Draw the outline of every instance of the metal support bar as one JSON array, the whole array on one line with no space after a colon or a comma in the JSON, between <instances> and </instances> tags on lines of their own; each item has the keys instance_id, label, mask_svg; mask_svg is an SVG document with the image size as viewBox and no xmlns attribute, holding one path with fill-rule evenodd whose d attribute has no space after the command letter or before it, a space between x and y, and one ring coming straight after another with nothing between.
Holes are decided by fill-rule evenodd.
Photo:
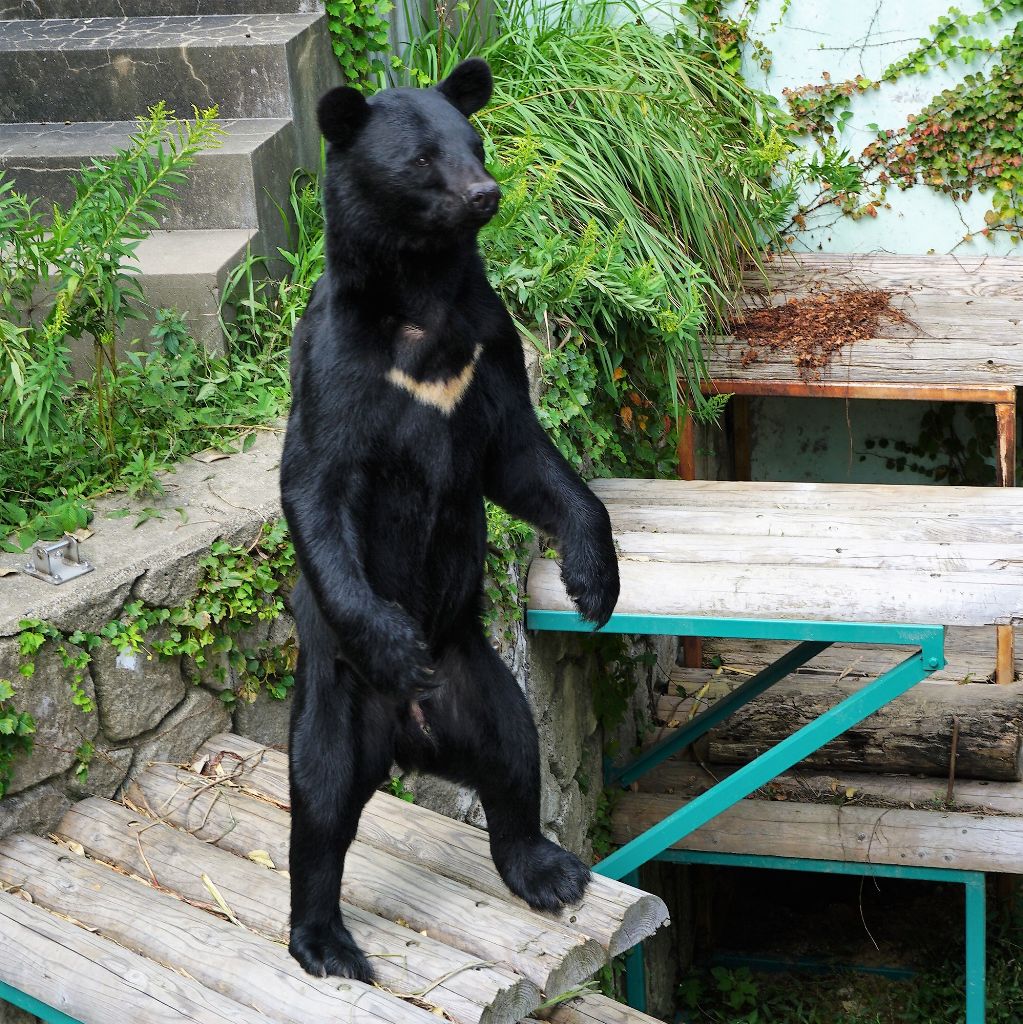
<instances>
[{"instance_id":1,"label":"metal support bar","mask_svg":"<svg viewBox=\"0 0 1023 1024\"><path fill-rule=\"evenodd\" d=\"M619 879L655 857L754 791L909 689L927 675L922 654L916 653L869 683L804 727L686 804L596 865L594 871L610 878Z\"/></svg>"},{"instance_id":2,"label":"metal support bar","mask_svg":"<svg viewBox=\"0 0 1023 1024\"><path fill-rule=\"evenodd\" d=\"M986 894L983 874L974 872L966 883L965 902L966 1024L985 1024L986 1006Z\"/></svg>"},{"instance_id":3,"label":"metal support bar","mask_svg":"<svg viewBox=\"0 0 1023 1024\"><path fill-rule=\"evenodd\" d=\"M82 1024L82 1022L54 1008L0 980L0 1003L6 1001L51 1024Z\"/></svg>"},{"instance_id":4,"label":"metal support bar","mask_svg":"<svg viewBox=\"0 0 1023 1024\"><path fill-rule=\"evenodd\" d=\"M935 625L845 622L841 621L720 618L705 616L637 614L616 612L598 632L638 635L690 636L723 638L762 639L911 646L920 646L928 673L944 667L944 627ZM527 629L535 630L594 633L593 623L582 618L577 611L529 609L526 616Z\"/></svg>"},{"instance_id":5,"label":"metal support bar","mask_svg":"<svg viewBox=\"0 0 1023 1024\"><path fill-rule=\"evenodd\" d=\"M628 1005L642 1012L646 1012L647 1001L646 994L646 977L644 955L642 944L638 943L625 953L625 994ZM640 887L639 870L632 872L623 879L626 883L636 888Z\"/></svg>"},{"instance_id":6,"label":"metal support bar","mask_svg":"<svg viewBox=\"0 0 1023 1024\"><path fill-rule=\"evenodd\" d=\"M830 641L804 641L713 704L685 725L629 763L611 772L607 782L627 786L677 752L688 746L749 701L755 698L830 646Z\"/></svg>"}]
</instances>

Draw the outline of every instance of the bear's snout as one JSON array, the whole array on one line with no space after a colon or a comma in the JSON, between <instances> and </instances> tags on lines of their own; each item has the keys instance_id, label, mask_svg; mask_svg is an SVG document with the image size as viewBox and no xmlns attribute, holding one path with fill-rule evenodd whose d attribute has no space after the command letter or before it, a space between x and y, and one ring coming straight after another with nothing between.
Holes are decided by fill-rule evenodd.
<instances>
[{"instance_id":1,"label":"bear's snout","mask_svg":"<svg viewBox=\"0 0 1023 1024\"><path fill-rule=\"evenodd\" d=\"M472 214L483 220L489 220L497 211L501 194L499 187L494 181L471 184L463 194L463 200Z\"/></svg>"}]
</instances>

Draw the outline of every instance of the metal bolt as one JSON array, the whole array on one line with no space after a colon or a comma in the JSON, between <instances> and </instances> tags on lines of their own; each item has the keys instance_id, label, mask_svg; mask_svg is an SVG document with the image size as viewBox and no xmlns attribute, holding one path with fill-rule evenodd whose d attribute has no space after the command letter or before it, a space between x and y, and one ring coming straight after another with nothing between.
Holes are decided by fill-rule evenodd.
<instances>
[{"instance_id":1,"label":"metal bolt","mask_svg":"<svg viewBox=\"0 0 1023 1024\"><path fill-rule=\"evenodd\" d=\"M934 657L930 657L927 663L928 667L932 669L937 669L939 664L938 658Z\"/></svg>"}]
</instances>

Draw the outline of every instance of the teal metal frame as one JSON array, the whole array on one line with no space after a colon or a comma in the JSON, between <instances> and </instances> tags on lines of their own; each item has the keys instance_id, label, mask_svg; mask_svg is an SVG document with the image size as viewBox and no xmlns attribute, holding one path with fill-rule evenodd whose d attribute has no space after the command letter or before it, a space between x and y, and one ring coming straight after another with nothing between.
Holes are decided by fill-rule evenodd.
<instances>
[{"instance_id":1,"label":"teal metal frame","mask_svg":"<svg viewBox=\"0 0 1023 1024\"><path fill-rule=\"evenodd\" d=\"M54 1008L0 980L0 1002L7 1002L51 1024L82 1024L82 1022ZM643 968L641 955L638 971L642 972Z\"/></svg>"},{"instance_id":2,"label":"teal metal frame","mask_svg":"<svg viewBox=\"0 0 1023 1024\"><path fill-rule=\"evenodd\" d=\"M637 885L640 866L653 860L838 873L955 882L966 886L966 1024L985 1024L986 916L983 872L750 855L701 853L670 849L679 841L944 666L944 626L650 615L615 614L599 632L624 634L788 640L797 643L795 647L633 761L608 771L608 781L625 787L700 737L722 720L836 642L913 647L916 651L802 728L687 803L595 865L594 872ZM528 610L527 628L548 631L593 632L593 626L573 611ZM631 1007L645 1008L645 983L641 945L627 953L626 996Z\"/></svg>"}]
</instances>

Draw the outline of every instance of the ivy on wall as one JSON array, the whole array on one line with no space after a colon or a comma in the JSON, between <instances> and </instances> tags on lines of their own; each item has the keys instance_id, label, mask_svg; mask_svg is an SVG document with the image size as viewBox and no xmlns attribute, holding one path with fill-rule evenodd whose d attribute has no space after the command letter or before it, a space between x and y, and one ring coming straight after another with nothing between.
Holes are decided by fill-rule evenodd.
<instances>
[{"instance_id":1,"label":"ivy on wall","mask_svg":"<svg viewBox=\"0 0 1023 1024\"><path fill-rule=\"evenodd\" d=\"M120 616L95 632L77 630L65 633L50 623L35 619L22 620L19 636L20 676L31 679L39 652L47 645L70 673L71 702L85 713L94 712L94 703L84 688L84 675L97 649L106 644L120 652L138 653L147 658L188 658L197 670L197 681L204 676L226 684L230 671L234 684L222 690L219 698L230 707L238 701L253 702L263 689L274 699L285 700L293 683L298 650L294 639L252 647L245 635L260 623L271 622L285 612L284 594L295 576L295 553L283 519L265 525L252 545L232 546L218 539L199 564L200 573L195 595L181 607L152 607L138 600L125 605ZM14 708L15 690L10 680L0 679L0 798L7 790L15 757L31 752L35 724L30 715ZM88 740L76 749L75 775L84 782L95 749Z\"/></svg>"},{"instance_id":2,"label":"ivy on wall","mask_svg":"<svg viewBox=\"0 0 1023 1024\"><path fill-rule=\"evenodd\" d=\"M804 227L807 214L830 203L855 216L875 216L886 207L888 187L908 189L921 184L941 192L956 202L966 201L976 192L990 197L981 236L1006 235L1017 244L1023 231L1023 21L1015 20L1011 28L999 36L997 25L1023 13L1023 0L990 0L971 15L954 6L930 28L930 35L901 58L887 66L876 81L861 75L837 82L825 73L822 82L784 91L794 130L815 139L822 155L846 166L841 182L827 181L823 174L821 192L796 213L793 226ZM958 64L971 69L959 84L941 91L902 126L890 130L868 125L877 135L858 157L841 149L837 140L852 115L852 101L864 92ZM973 34L995 28L993 39ZM962 241L973 241L973 235L967 232Z\"/></svg>"}]
</instances>

